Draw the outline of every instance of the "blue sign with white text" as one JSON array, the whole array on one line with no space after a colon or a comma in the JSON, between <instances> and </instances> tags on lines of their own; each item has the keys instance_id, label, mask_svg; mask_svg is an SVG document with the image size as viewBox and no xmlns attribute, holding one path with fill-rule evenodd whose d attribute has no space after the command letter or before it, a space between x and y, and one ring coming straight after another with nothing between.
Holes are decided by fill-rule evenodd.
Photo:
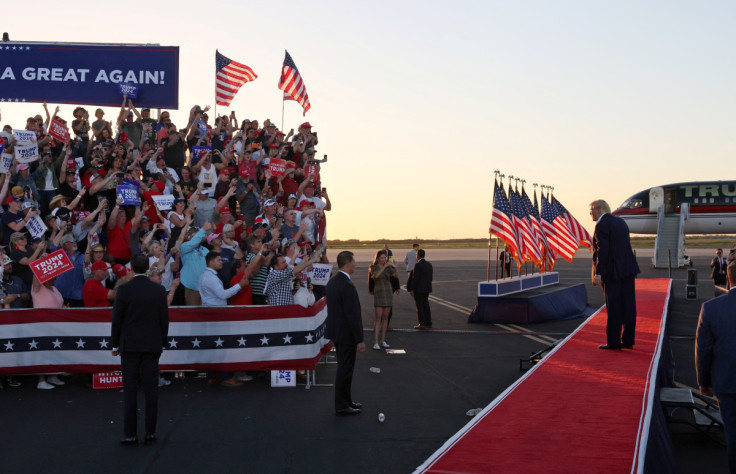
<instances>
[{"instance_id":1,"label":"blue sign with white text","mask_svg":"<svg viewBox=\"0 0 736 474\"><path fill-rule=\"evenodd\" d=\"M137 99L138 86L134 84L128 83L119 83L119 96L126 96L131 99Z\"/></svg>"},{"instance_id":2,"label":"blue sign with white text","mask_svg":"<svg viewBox=\"0 0 736 474\"><path fill-rule=\"evenodd\" d=\"M174 46L116 45L92 45L2 42L0 46L0 102L43 102L111 106L120 106L120 83L135 86L137 97L133 105L140 107L178 109L178 84L179 48Z\"/></svg>"}]
</instances>

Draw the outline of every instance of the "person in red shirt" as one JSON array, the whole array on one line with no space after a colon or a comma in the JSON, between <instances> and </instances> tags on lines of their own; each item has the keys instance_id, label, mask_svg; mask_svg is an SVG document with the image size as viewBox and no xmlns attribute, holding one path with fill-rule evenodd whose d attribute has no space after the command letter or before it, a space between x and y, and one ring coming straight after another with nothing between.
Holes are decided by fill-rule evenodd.
<instances>
[{"instance_id":1,"label":"person in red shirt","mask_svg":"<svg viewBox=\"0 0 736 474\"><path fill-rule=\"evenodd\" d=\"M162 181L156 180L151 182L150 188L142 192L145 203L148 201L149 207L145 214L152 226L161 222L159 218L159 212L155 202L153 196L162 196L166 185Z\"/></svg>"},{"instance_id":2,"label":"person in red shirt","mask_svg":"<svg viewBox=\"0 0 736 474\"><path fill-rule=\"evenodd\" d=\"M114 257L117 263L127 264L131 257L131 247L129 241L130 232L132 227L132 221L128 220L124 209L121 209L121 200L118 199L114 208L109 217L107 230L108 232L108 253Z\"/></svg>"},{"instance_id":3,"label":"person in red shirt","mask_svg":"<svg viewBox=\"0 0 736 474\"><path fill-rule=\"evenodd\" d=\"M91 267L92 273L92 277L86 281L83 287L83 298L85 307L108 307L112 306L111 302L115 297L115 290L109 290L101 283L108 277L108 265L103 261L97 261Z\"/></svg>"},{"instance_id":4,"label":"person in red shirt","mask_svg":"<svg viewBox=\"0 0 736 474\"><path fill-rule=\"evenodd\" d=\"M228 299L228 305L252 305L252 288L249 281L248 284L242 287L240 291ZM245 258L243 258L238 261L237 272L233 277L231 281L231 287L236 283L240 283L247 271L248 265Z\"/></svg>"}]
</instances>

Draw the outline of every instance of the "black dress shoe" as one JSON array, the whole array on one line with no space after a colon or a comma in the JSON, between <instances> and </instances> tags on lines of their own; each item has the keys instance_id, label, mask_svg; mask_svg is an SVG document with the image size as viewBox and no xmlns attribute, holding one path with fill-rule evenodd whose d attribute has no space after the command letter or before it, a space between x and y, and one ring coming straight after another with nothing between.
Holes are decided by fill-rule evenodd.
<instances>
[{"instance_id":1,"label":"black dress shoe","mask_svg":"<svg viewBox=\"0 0 736 474\"><path fill-rule=\"evenodd\" d=\"M633 349L633 344L628 344L622 343L621 346L621 348L626 349Z\"/></svg>"},{"instance_id":2,"label":"black dress shoe","mask_svg":"<svg viewBox=\"0 0 736 474\"><path fill-rule=\"evenodd\" d=\"M157 442L157 438L155 434L147 434L149 435L145 435L144 442L145 445L148 445L153 444Z\"/></svg>"},{"instance_id":3,"label":"black dress shoe","mask_svg":"<svg viewBox=\"0 0 736 474\"><path fill-rule=\"evenodd\" d=\"M356 408L349 407L341 409L337 410L336 409L336 414L341 416L350 415L356 415L361 413L361 410Z\"/></svg>"},{"instance_id":4,"label":"black dress shoe","mask_svg":"<svg viewBox=\"0 0 736 474\"><path fill-rule=\"evenodd\" d=\"M619 350L622 348L619 346L611 346L607 344L603 345L601 345L600 344L599 349L610 350Z\"/></svg>"},{"instance_id":5,"label":"black dress shoe","mask_svg":"<svg viewBox=\"0 0 736 474\"><path fill-rule=\"evenodd\" d=\"M358 402L350 402L350 407L354 409L360 409L362 408L362 404Z\"/></svg>"},{"instance_id":6,"label":"black dress shoe","mask_svg":"<svg viewBox=\"0 0 736 474\"><path fill-rule=\"evenodd\" d=\"M137 436L132 436L134 437L130 437L122 438L120 441L121 444L127 446L136 445L138 444L138 440Z\"/></svg>"}]
</instances>

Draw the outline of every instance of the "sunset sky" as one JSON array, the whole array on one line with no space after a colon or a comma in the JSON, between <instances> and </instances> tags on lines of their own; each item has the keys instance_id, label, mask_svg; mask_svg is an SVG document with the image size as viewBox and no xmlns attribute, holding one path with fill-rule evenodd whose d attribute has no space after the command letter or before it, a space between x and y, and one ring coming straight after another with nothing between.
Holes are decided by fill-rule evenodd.
<instances>
[{"instance_id":1,"label":"sunset sky","mask_svg":"<svg viewBox=\"0 0 736 474\"><path fill-rule=\"evenodd\" d=\"M528 193L532 183L553 185L556 197L592 231L587 204L594 199L604 198L615 208L629 196L652 186L675 182L734 178L730 166L736 147L736 69L734 61L736 3L724 1L686 2L489 1L263 2L245 5L235 1L162 3L130 1L113 6L95 6L81 1L41 2L32 4L37 11L30 29L21 22L4 22L12 41L148 43L180 47L180 110L171 112L174 123L183 128L191 105L214 105L214 50L251 67L260 77L242 87L229 109L217 107L218 114L235 110L239 119L271 119L280 126L282 102L277 86L285 48L289 51L304 79L312 106L305 118L296 102L285 103L285 132L308 120L319 134L318 155L330 156L321 173L334 205L328 216L328 238L482 238L488 236L494 170L526 179ZM22 129L26 116L41 112L40 104L0 104L3 122ZM70 120L73 106L62 106L61 115ZM117 115L116 109L106 108L107 118Z\"/></svg>"}]
</instances>

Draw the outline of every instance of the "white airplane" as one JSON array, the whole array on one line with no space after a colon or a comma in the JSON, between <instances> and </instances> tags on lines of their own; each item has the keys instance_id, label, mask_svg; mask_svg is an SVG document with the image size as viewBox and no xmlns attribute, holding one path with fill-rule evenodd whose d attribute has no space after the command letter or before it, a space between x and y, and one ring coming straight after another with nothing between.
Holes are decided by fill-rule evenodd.
<instances>
[{"instance_id":1,"label":"white airplane","mask_svg":"<svg viewBox=\"0 0 736 474\"><path fill-rule=\"evenodd\" d=\"M736 181L708 181L706 182L691 182L670 184L651 188L640 192L627 199L613 214L623 218L628 225L631 233L638 234L658 234L659 212L666 216L681 215L683 234L727 234L736 233Z\"/></svg>"}]
</instances>

